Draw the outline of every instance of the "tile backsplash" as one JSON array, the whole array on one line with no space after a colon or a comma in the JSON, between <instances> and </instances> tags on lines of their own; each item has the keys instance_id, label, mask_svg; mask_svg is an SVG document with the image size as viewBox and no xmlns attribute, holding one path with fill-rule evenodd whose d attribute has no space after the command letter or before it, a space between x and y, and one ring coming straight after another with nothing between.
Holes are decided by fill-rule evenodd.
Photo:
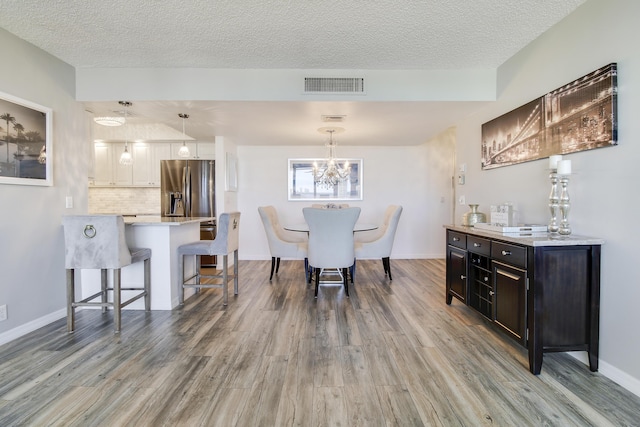
<instances>
[{"instance_id":1,"label":"tile backsplash","mask_svg":"<svg viewBox=\"0 0 640 427\"><path fill-rule=\"evenodd\" d=\"M89 187L88 198L88 210L90 214L111 214L115 213L128 215L139 214L160 215L161 209L161 193L160 188L156 187L149 188L141 187Z\"/></svg>"}]
</instances>

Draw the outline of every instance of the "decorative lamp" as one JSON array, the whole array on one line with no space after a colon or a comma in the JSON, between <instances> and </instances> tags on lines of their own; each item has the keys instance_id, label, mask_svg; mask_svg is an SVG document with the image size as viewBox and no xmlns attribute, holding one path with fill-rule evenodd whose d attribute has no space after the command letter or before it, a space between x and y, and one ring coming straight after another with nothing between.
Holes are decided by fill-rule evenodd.
<instances>
[{"instance_id":1,"label":"decorative lamp","mask_svg":"<svg viewBox=\"0 0 640 427\"><path fill-rule=\"evenodd\" d=\"M345 161L341 166L336 156L336 151L337 145L333 139L333 134L343 132L344 128L321 128L317 131L324 133L329 133L329 141L326 145L328 152L327 158L320 167L316 161L313 165L313 174L315 184L321 187L329 189L340 183L348 178L351 172L351 168L348 161Z\"/></svg>"},{"instance_id":2,"label":"decorative lamp","mask_svg":"<svg viewBox=\"0 0 640 427\"><path fill-rule=\"evenodd\" d=\"M182 158L188 158L190 157L190 153L189 149L186 145L185 123L185 119L189 118L189 114L179 113L178 115L181 119L182 117L183 139L183 144L180 148L178 152L178 156Z\"/></svg>"},{"instance_id":3,"label":"decorative lamp","mask_svg":"<svg viewBox=\"0 0 640 427\"><path fill-rule=\"evenodd\" d=\"M131 154L128 150L128 127L125 133L125 143L124 150L120 157L119 162L121 165L128 166L133 164L133 159ZM128 107L132 106L131 102L125 101L119 101L119 104L125 107L125 123L126 121L127 114L128 112Z\"/></svg>"}]
</instances>

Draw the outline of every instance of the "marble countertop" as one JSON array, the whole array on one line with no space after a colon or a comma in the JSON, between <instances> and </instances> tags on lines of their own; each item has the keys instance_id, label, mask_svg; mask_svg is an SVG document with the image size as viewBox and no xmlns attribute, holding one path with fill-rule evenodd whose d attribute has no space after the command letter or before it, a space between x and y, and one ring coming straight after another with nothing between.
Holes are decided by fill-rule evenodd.
<instances>
[{"instance_id":1,"label":"marble countertop","mask_svg":"<svg viewBox=\"0 0 640 427\"><path fill-rule=\"evenodd\" d=\"M164 226L177 226L185 224L215 221L215 217L171 217L153 216L141 215L139 216L131 217L125 216L124 219L126 225L134 225L138 226L151 225L155 226L159 225Z\"/></svg>"},{"instance_id":2,"label":"marble countertop","mask_svg":"<svg viewBox=\"0 0 640 427\"><path fill-rule=\"evenodd\" d=\"M577 235L571 235L565 236L554 233L503 233L485 230L477 229L471 226L449 225L444 225L445 228L451 230L499 240L527 246L566 246L589 245L601 245L605 243L604 239Z\"/></svg>"}]
</instances>

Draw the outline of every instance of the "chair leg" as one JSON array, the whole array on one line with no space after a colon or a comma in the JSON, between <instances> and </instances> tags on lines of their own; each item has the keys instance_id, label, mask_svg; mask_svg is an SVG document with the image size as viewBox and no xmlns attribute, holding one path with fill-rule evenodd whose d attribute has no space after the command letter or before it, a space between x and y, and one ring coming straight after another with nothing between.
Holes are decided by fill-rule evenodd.
<instances>
[{"instance_id":1,"label":"chair leg","mask_svg":"<svg viewBox=\"0 0 640 427\"><path fill-rule=\"evenodd\" d=\"M390 268L390 258L388 257L384 257L386 258L382 258L385 274L385 276L388 276L390 281L391 280L392 280Z\"/></svg>"},{"instance_id":2,"label":"chair leg","mask_svg":"<svg viewBox=\"0 0 640 427\"><path fill-rule=\"evenodd\" d=\"M237 248L234 252L234 295L238 295L239 290L238 281L239 280L238 275L239 266L238 259L238 251Z\"/></svg>"},{"instance_id":3,"label":"chair leg","mask_svg":"<svg viewBox=\"0 0 640 427\"><path fill-rule=\"evenodd\" d=\"M350 268L351 281L352 285L354 283L354 279L356 267L356 259L354 259L354 263L353 264Z\"/></svg>"},{"instance_id":4,"label":"chair leg","mask_svg":"<svg viewBox=\"0 0 640 427\"><path fill-rule=\"evenodd\" d=\"M279 257L277 257L276 264L276 275L278 274L279 270L280 262L281 258Z\"/></svg>"},{"instance_id":5,"label":"chair leg","mask_svg":"<svg viewBox=\"0 0 640 427\"><path fill-rule=\"evenodd\" d=\"M228 266L228 255L226 254L224 255L223 256L223 305L227 307L228 299Z\"/></svg>"},{"instance_id":6,"label":"chair leg","mask_svg":"<svg viewBox=\"0 0 640 427\"><path fill-rule=\"evenodd\" d=\"M196 285L199 285L196 289L196 293L199 293L201 288L200 289L201 281L201 255L195 255L195 263L196 281Z\"/></svg>"},{"instance_id":7,"label":"chair leg","mask_svg":"<svg viewBox=\"0 0 640 427\"><path fill-rule=\"evenodd\" d=\"M348 278L347 274L348 272L348 268L344 268L342 269L343 273L343 282L345 293L347 298L349 297L348 284Z\"/></svg>"},{"instance_id":8,"label":"chair leg","mask_svg":"<svg viewBox=\"0 0 640 427\"><path fill-rule=\"evenodd\" d=\"M315 282L315 292L314 297L317 298L318 294L319 287L320 273L320 269L318 268L314 268Z\"/></svg>"},{"instance_id":9,"label":"chair leg","mask_svg":"<svg viewBox=\"0 0 640 427\"><path fill-rule=\"evenodd\" d=\"M178 291L179 301L179 305L183 305L184 303L184 256L186 255L179 255L179 259L178 262L179 266L178 269L179 287Z\"/></svg>"},{"instance_id":10,"label":"chair leg","mask_svg":"<svg viewBox=\"0 0 640 427\"><path fill-rule=\"evenodd\" d=\"M150 259L144 259L144 278L145 298L144 296L145 311L150 311L151 298L150 293Z\"/></svg>"},{"instance_id":11,"label":"chair leg","mask_svg":"<svg viewBox=\"0 0 640 427\"><path fill-rule=\"evenodd\" d=\"M309 267L308 258L305 258L304 261L305 275L305 279L307 283L310 283L310 274Z\"/></svg>"},{"instance_id":12,"label":"chair leg","mask_svg":"<svg viewBox=\"0 0 640 427\"><path fill-rule=\"evenodd\" d=\"M274 273L276 261L276 257L272 257L271 267L271 271L269 279L271 282Z\"/></svg>"},{"instance_id":13,"label":"chair leg","mask_svg":"<svg viewBox=\"0 0 640 427\"><path fill-rule=\"evenodd\" d=\"M66 272L67 298L67 325L68 333L74 332L75 318L75 309L74 305L75 297L75 269L67 269Z\"/></svg>"},{"instance_id":14,"label":"chair leg","mask_svg":"<svg viewBox=\"0 0 640 427\"><path fill-rule=\"evenodd\" d=\"M101 298L101 302L106 305L102 305L102 313L106 313L107 312L107 308L106 304L108 301L108 295L107 291L108 283L107 273L107 269L101 269L101 289L102 293Z\"/></svg>"},{"instance_id":15,"label":"chair leg","mask_svg":"<svg viewBox=\"0 0 640 427\"><path fill-rule=\"evenodd\" d=\"M113 297L114 315L115 333L120 333L121 327L121 269L113 269Z\"/></svg>"}]
</instances>

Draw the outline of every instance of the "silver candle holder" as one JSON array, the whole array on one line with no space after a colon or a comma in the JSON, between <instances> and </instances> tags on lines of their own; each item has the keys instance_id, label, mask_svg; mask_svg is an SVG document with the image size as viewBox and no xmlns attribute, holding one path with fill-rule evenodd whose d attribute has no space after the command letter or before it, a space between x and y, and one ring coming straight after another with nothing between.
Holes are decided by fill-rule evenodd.
<instances>
[{"instance_id":1,"label":"silver candle holder","mask_svg":"<svg viewBox=\"0 0 640 427\"><path fill-rule=\"evenodd\" d=\"M556 169L552 169L549 175L549 178L551 182L551 189L549 197L549 207L551 215L551 218L548 225L548 231L554 233L558 232L559 228L557 220L558 214L559 204L559 200L558 183L559 181Z\"/></svg>"},{"instance_id":2,"label":"silver candle holder","mask_svg":"<svg viewBox=\"0 0 640 427\"><path fill-rule=\"evenodd\" d=\"M561 220L560 225L558 230L559 234L564 235L571 235L571 229L569 225L568 215L570 210L570 199L568 191L569 175L561 175L559 181L560 181L561 189L559 200L559 208L561 215Z\"/></svg>"}]
</instances>

